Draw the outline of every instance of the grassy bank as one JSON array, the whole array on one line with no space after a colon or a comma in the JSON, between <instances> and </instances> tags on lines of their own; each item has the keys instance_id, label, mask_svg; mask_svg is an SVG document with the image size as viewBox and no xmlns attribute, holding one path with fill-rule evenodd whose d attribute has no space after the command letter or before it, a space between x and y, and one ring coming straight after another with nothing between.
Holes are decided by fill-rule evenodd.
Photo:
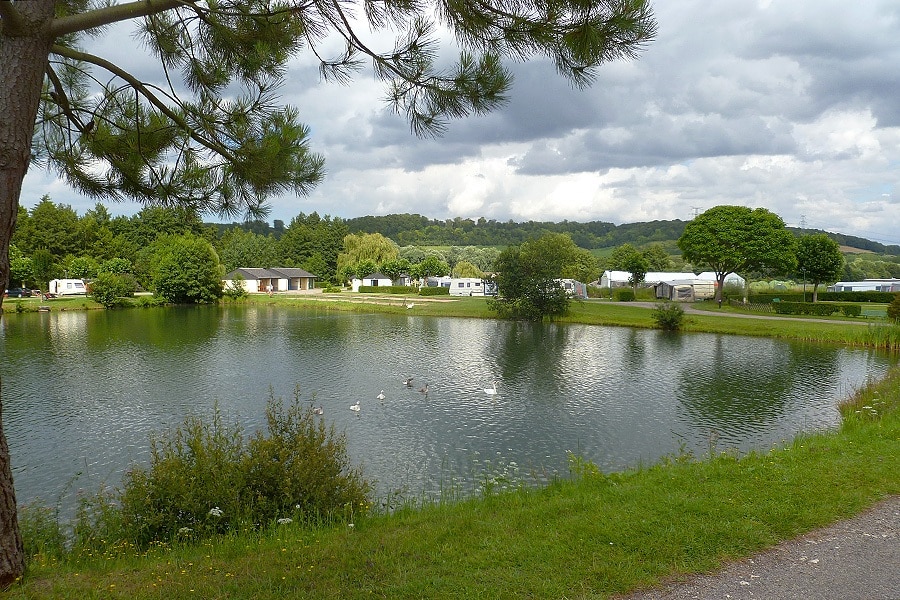
<instances>
[{"instance_id":1,"label":"grassy bank","mask_svg":"<svg viewBox=\"0 0 900 600\"><path fill-rule=\"evenodd\" d=\"M601 598L653 584L666 577L712 569L727 559L739 557L858 511L886 495L900 494L900 370L860 391L843 407L844 422L839 430L799 438L786 447L738 458L725 452L708 457L673 457L662 464L606 475L573 460L577 477L537 490L522 489L486 497L415 508L361 519L350 525L304 527L294 523L183 547L160 546L139 557L124 548L60 563L36 557L24 582L5 592L3 598L186 598L279 599L289 597L318 598Z\"/></svg>"},{"instance_id":2,"label":"grassy bank","mask_svg":"<svg viewBox=\"0 0 900 600\"><path fill-rule=\"evenodd\" d=\"M765 316L738 313L734 308L727 308L688 313L685 318L684 332L734 334L873 347L885 349L900 349L900 327L859 319L829 319ZM490 311L484 298L461 298L342 293L312 296L279 294L271 297L257 293L241 300L237 304L311 308L347 312L482 318L495 318L496 314ZM655 326L651 310L644 306L627 303L592 300L572 303L570 314L558 321L568 323L651 328ZM103 309L89 298L80 297L41 301L37 298L4 301L3 309L12 315L20 302L26 312L36 311L39 305L49 306L51 311Z\"/></svg>"},{"instance_id":3,"label":"grassy bank","mask_svg":"<svg viewBox=\"0 0 900 600\"><path fill-rule=\"evenodd\" d=\"M686 314L684 331L696 333L716 333L734 335L744 335L872 347L886 349L900 349L900 326L891 326L881 322L873 322L862 320L818 320L814 318L794 318L774 316L741 315L730 310ZM488 310L485 298L458 298L426 299L359 294L337 294L312 298L300 296L251 296L244 302L286 306L316 307L320 309L357 312L478 318L495 318L496 314ZM570 314L558 321L564 323L655 328L652 311L645 306L626 303L603 301L572 302ZM414 304L412 309L405 308L408 301Z\"/></svg>"}]
</instances>

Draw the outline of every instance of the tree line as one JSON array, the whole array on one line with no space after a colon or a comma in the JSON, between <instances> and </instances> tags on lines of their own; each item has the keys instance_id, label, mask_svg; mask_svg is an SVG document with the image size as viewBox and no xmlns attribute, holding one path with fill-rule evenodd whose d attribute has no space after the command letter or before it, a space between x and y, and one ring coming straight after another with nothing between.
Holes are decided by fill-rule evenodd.
<instances>
[{"instance_id":1,"label":"tree line","mask_svg":"<svg viewBox=\"0 0 900 600\"><path fill-rule=\"evenodd\" d=\"M133 216L113 216L101 202L81 215L68 205L56 203L46 196L30 210L20 207L10 250L10 285L45 289L50 279L66 277L91 279L105 272L132 274L138 285L150 290L159 236L189 235L207 241L226 273L240 267L301 267L325 282L337 284L381 270L387 275L400 272L475 277L498 270L495 263L503 248L520 245L549 236L565 235L580 249L596 249L615 239L614 251L580 272L586 282L595 279L603 269L617 269L635 273L695 267L682 263L683 251L675 245L691 222L665 221L619 225L598 222L520 223L464 219L440 221L407 214L349 219L300 213L287 224L277 219L272 225L260 219L228 224L205 224L196 211L183 207L146 207ZM900 276L900 255L849 254L838 277L846 281ZM847 242L846 236L803 230L803 237L814 234ZM483 244L462 243L479 238ZM857 246L875 244L853 240ZM784 228L795 236L800 230ZM403 244L412 239L421 240L416 244Z\"/></svg>"}]
</instances>

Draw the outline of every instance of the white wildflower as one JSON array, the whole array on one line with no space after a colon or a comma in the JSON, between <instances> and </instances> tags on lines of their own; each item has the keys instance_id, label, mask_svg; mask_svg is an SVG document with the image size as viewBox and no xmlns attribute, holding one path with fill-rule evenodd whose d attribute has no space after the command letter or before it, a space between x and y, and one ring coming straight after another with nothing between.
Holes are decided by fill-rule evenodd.
<instances>
[{"instance_id":1,"label":"white wildflower","mask_svg":"<svg viewBox=\"0 0 900 600\"><path fill-rule=\"evenodd\" d=\"M181 527L178 531L178 533L183 535L191 533L193 529L189 527Z\"/></svg>"},{"instance_id":2,"label":"white wildflower","mask_svg":"<svg viewBox=\"0 0 900 600\"><path fill-rule=\"evenodd\" d=\"M219 517L223 516L224 513L218 506L211 508L208 514L210 516Z\"/></svg>"},{"instance_id":3,"label":"white wildflower","mask_svg":"<svg viewBox=\"0 0 900 600\"><path fill-rule=\"evenodd\" d=\"M280 525L284 525L288 524L292 522L292 518L280 518L275 522Z\"/></svg>"}]
</instances>

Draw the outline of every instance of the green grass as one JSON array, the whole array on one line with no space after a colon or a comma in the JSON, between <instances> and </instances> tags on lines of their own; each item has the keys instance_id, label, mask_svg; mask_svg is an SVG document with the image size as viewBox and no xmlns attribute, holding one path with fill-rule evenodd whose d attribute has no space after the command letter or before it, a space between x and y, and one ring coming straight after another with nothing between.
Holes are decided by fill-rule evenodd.
<instances>
[{"instance_id":1,"label":"green grass","mask_svg":"<svg viewBox=\"0 0 900 600\"><path fill-rule=\"evenodd\" d=\"M724 308L720 311L713 309L701 314L693 313L685 314L684 332L756 336L893 349L900 349L900 327L863 320L834 319L830 320L804 319L767 315L762 318L738 318L728 315L762 316L750 313L739 313L732 309ZM495 318L496 314L488 311L485 298L444 298L435 301L423 300L416 296L393 297L385 295L338 294L316 300L300 296L251 297L246 302L290 306L315 307L341 311L476 318ZM558 322L598 325L655 328L652 310L632 303L590 300L583 302L573 302L568 316L561 318ZM415 304L412 310L404 307L407 300Z\"/></svg>"},{"instance_id":2,"label":"green grass","mask_svg":"<svg viewBox=\"0 0 900 600\"><path fill-rule=\"evenodd\" d=\"M3 598L230 598L234 599L327 598L600 598L654 584L664 578L713 569L725 560L741 557L861 510L885 496L900 493L900 369L893 370L887 379L859 391L843 409L845 421L838 431L802 436L785 447L739 457L725 452L696 461L684 456L617 474L603 474L582 463L579 477L537 489L523 489L482 498L401 510L394 514L373 516L348 525L306 528L294 524L212 540L194 547L159 548L139 557L121 551L64 563L33 561L25 581L5 593Z\"/></svg>"}]
</instances>

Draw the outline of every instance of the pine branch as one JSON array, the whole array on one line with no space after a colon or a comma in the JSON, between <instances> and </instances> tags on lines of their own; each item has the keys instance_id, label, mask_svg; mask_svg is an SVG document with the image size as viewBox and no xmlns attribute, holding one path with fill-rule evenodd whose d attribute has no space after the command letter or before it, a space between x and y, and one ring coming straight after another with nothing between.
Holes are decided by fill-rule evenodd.
<instances>
[{"instance_id":1,"label":"pine branch","mask_svg":"<svg viewBox=\"0 0 900 600\"><path fill-rule=\"evenodd\" d=\"M100 57L54 44L52 51L61 56L89 63L105 69L127 82L136 92L142 96L183 130L194 140L205 147L221 155L226 161L233 162L237 160L231 151L221 144L200 134L193 128L179 115L158 98L144 83L116 65Z\"/></svg>"},{"instance_id":2,"label":"pine branch","mask_svg":"<svg viewBox=\"0 0 900 600\"><path fill-rule=\"evenodd\" d=\"M56 18L50 26L49 32L53 39L68 34L96 29L115 23L160 13L182 6L191 6L195 4L195 0L139 0L124 4L115 4L79 14ZM9 3L5 0L1 4Z\"/></svg>"}]
</instances>

